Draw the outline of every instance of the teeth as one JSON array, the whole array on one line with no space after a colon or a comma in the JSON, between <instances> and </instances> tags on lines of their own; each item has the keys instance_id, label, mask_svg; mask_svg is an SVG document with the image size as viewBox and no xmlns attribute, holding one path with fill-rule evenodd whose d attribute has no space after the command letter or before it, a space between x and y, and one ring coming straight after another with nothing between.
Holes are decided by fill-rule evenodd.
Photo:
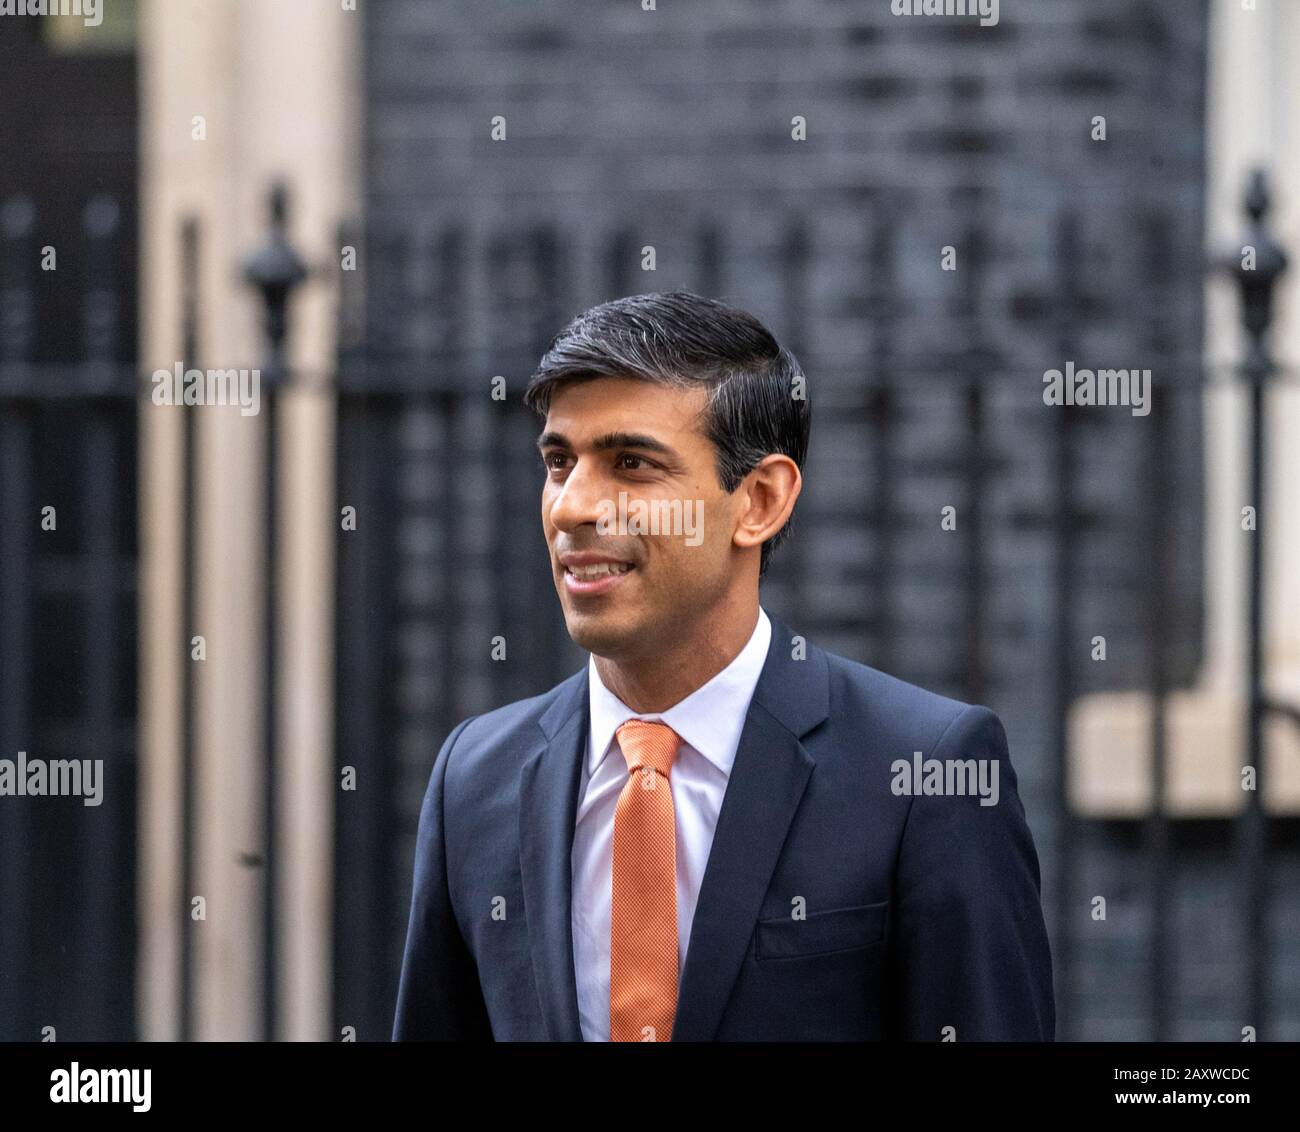
<instances>
[{"instance_id":1,"label":"teeth","mask_svg":"<svg viewBox=\"0 0 1300 1132\"><path fill-rule=\"evenodd\" d=\"M592 565L567 567L569 573L580 579L588 580L612 574L622 574L628 572L631 568L630 564L599 563Z\"/></svg>"}]
</instances>

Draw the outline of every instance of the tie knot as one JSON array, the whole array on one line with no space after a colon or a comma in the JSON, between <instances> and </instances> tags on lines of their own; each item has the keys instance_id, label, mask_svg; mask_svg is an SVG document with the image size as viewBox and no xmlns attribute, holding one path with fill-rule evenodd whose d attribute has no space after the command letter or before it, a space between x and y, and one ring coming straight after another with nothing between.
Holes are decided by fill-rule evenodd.
<instances>
[{"instance_id":1,"label":"tie knot","mask_svg":"<svg viewBox=\"0 0 1300 1132\"><path fill-rule=\"evenodd\" d=\"M673 729L663 722L632 719L617 727L616 734L630 774L643 767L649 766L656 772L668 779L682 740Z\"/></svg>"}]
</instances>

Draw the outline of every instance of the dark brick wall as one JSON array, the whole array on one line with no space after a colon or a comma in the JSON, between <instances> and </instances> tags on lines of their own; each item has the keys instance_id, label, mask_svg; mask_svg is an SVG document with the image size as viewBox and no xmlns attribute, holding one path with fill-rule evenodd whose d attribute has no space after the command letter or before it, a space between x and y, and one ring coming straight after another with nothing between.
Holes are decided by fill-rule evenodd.
<instances>
[{"instance_id":1,"label":"dark brick wall","mask_svg":"<svg viewBox=\"0 0 1300 1132\"><path fill-rule=\"evenodd\" d=\"M22 750L33 760L103 759L102 805L87 808L80 798L3 799L0 840L0 1041L33 1041L50 1025L61 1041L129 1041L135 1037L137 805L137 409L133 399L137 329L137 64L133 52L57 52L47 41L46 20L5 18L0 36L0 99L6 122L0 138L0 634L0 757L11 760ZM53 507L57 526L43 531L32 519ZM42 270L42 248L55 247L57 270Z\"/></svg>"},{"instance_id":2,"label":"dark brick wall","mask_svg":"<svg viewBox=\"0 0 1300 1132\"><path fill-rule=\"evenodd\" d=\"M410 693L384 713L399 760L397 789L407 837L394 847L398 910L405 898L415 817L433 753L458 718L548 686L581 663L558 618L536 518L531 422L516 400L547 339L570 316L613 295L687 286L755 311L799 356L811 381L815 423L797 539L777 555L764 600L823 645L952 695L983 700L1003 715L1042 858L1048 909L1057 901L1053 649L1072 650L1075 689L1141 686L1148 678L1153 544L1175 540L1166 579L1169 679L1189 679L1199 658L1201 607L1199 404L1206 7L1202 0L1003 0L999 23L892 16L887 0L669 4L647 14L635 3L374 0L367 6L366 367L355 383L413 393L372 462L392 457L387 576L402 628L388 639L391 684ZM1069 1037L1148 1037L1149 897L1130 830L1083 828L1076 839L1080 883L1068 921L1077 965L1059 984ZM1172 934L1188 960L1178 975L1178 1036L1234 1036L1239 1011L1231 879L1212 841L1178 860ZM1118 408L1081 411L1070 445L1078 498L1064 521L1054 461L1059 411L1042 405L1042 373L1072 360L1080 367L1148 367L1167 388L1167 460L1152 448L1150 421ZM1054 523L1076 525L1067 636L1053 633ZM978 636L988 673L973 686L966 579L974 563L982 600ZM968 384L982 384L983 473L974 478ZM1087 897L1109 895L1108 923L1089 921ZM510 642L507 664L485 661L493 633ZM1105 634L1111 659L1090 664L1087 641ZM504 375L512 403L491 402L487 383ZM940 507L958 507L958 531L940 530ZM657 271L641 271L640 247L656 247ZM939 270L944 246L957 249L957 272ZM805 116L808 141L791 140L793 116ZM1106 116L1108 140L1089 137L1095 115ZM507 141L490 139L493 116L505 116ZM1207 914L1223 938L1207 949Z\"/></svg>"}]
</instances>

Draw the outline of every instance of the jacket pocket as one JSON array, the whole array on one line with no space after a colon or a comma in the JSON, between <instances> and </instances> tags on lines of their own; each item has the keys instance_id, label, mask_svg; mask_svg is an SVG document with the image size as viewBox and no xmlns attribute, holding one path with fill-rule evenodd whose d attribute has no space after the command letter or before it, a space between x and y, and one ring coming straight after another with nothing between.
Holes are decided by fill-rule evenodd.
<instances>
[{"instance_id":1,"label":"jacket pocket","mask_svg":"<svg viewBox=\"0 0 1300 1132\"><path fill-rule=\"evenodd\" d=\"M787 916L757 921L753 955L759 960L790 958L863 948L882 942L885 938L889 901L879 903L810 912L800 921Z\"/></svg>"}]
</instances>

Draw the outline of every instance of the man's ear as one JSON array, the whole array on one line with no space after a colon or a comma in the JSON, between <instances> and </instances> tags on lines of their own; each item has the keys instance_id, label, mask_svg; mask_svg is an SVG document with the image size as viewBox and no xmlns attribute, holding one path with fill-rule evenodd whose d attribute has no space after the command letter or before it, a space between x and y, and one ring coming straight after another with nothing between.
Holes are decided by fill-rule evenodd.
<instances>
[{"instance_id":1,"label":"man's ear","mask_svg":"<svg viewBox=\"0 0 1300 1132\"><path fill-rule=\"evenodd\" d=\"M742 496L736 529L733 534L733 544L740 547L761 546L784 527L792 512L802 487L802 479L799 467L788 455L773 453L764 457L746 476L736 490Z\"/></svg>"}]
</instances>

